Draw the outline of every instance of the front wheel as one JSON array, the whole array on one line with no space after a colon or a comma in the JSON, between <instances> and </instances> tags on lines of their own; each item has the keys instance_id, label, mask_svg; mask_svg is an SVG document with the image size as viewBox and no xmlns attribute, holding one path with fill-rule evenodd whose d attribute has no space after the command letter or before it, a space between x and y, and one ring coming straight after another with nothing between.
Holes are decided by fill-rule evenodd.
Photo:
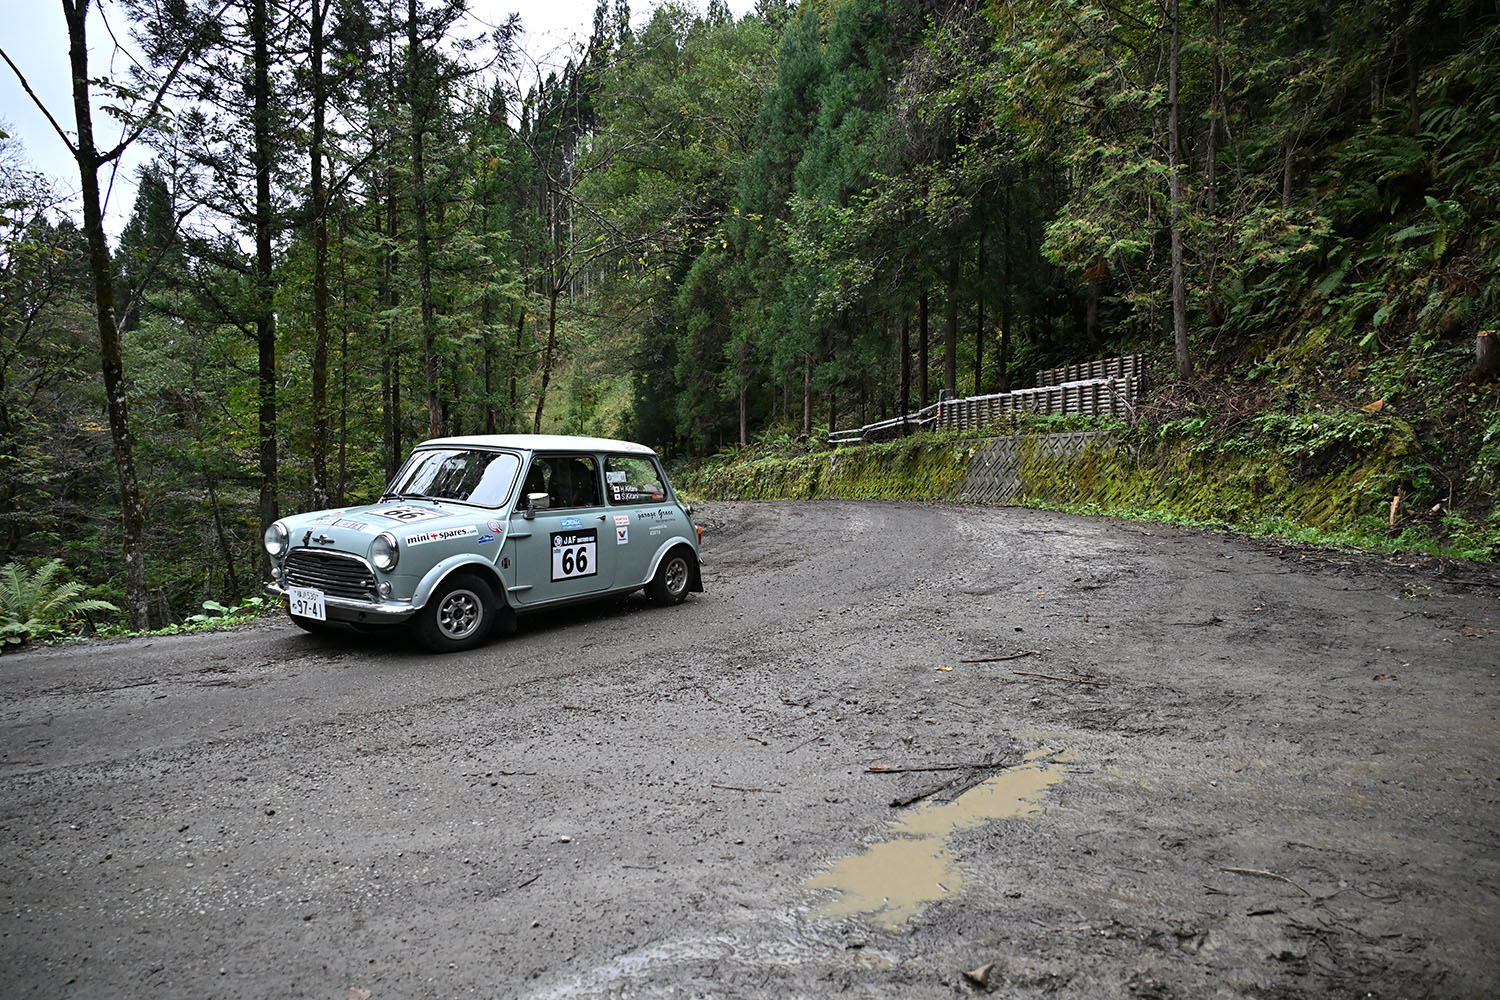
<instances>
[{"instance_id":1,"label":"front wheel","mask_svg":"<svg viewBox=\"0 0 1500 1000\"><path fill-rule=\"evenodd\" d=\"M687 597L692 571L690 557L682 550L674 550L664 558L656 574L645 589L648 599L657 605L673 605L681 603Z\"/></svg>"},{"instance_id":2,"label":"front wheel","mask_svg":"<svg viewBox=\"0 0 1500 1000\"><path fill-rule=\"evenodd\" d=\"M433 652L444 653L470 649L480 644L489 634L495 616L495 600L491 589L481 578L468 574L457 574L441 583L416 619L416 633L423 645Z\"/></svg>"}]
</instances>

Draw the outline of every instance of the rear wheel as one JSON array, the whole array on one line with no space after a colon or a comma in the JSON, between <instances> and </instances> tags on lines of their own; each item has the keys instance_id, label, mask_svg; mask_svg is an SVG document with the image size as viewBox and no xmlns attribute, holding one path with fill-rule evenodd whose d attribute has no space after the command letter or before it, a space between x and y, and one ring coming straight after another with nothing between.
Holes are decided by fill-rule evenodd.
<instances>
[{"instance_id":1,"label":"rear wheel","mask_svg":"<svg viewBox=\"0 0 1500 1000\"><path fill-rule=\"evenodd\" d=\"M645 589L648 599L659 605L673 605L681 603L687 597L692 573L691 558L684 549L677 549L668 553L660 565L656 574Z\"/></svg>"},{"instance_id":2,"label":"rear wheel","mask_svg":"<svg viewBox=\"0 0 1500 1000\"><path fill-rule=\"evenodd\" d=\"M480 644L489 634L494 621L496 603L490 586L478 577L470 574L457 574L442 582L416 618L416 629L419 640L431 651L442 653L470 649Z\"/></svg>"}]
</instances>

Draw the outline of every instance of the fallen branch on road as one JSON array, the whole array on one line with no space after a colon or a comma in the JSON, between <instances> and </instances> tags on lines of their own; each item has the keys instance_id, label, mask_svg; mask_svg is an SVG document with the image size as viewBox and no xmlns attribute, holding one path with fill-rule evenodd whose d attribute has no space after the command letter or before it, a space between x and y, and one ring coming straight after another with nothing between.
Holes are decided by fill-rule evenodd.
<instances>
[{"instance_id":1,"label":"fallen branch on road","mask_svg":"<svg viewBox=\"0 0 1500 1000\"><path fill-rule=\"evenodd\" d=\"M936 772L960 770L991 769L999 769L1014 766L1008 763L960 763L941 765L902 767L894 767L876 764L867 766L867 772L887 774L893 773Z\"/></svg>"},{"instance_id":2,"label":"fallen branch on road","mask_svg":"<svg viewBox=\"0 0 1500 1000\"><path fill-rule=\"evenodd\" d=\"M949 788L964 779L964 775L958 775L925 790L906 796L899 796L890 802L891 808L902 808L913 804Z\"/></svg>"},{"instance_id":3,"label":"fallen branch on road","mask_svg":"<svg viewBox=\"0 0 1500 1000\"><path fill-rule=\"evenodd\" d=\"M786 751L789 754L809 744L824 738L821 733L808 739Z\"/></svg>"},{"instance_id":4,"label":"fallen branch on road","mask_svg":"<svg viewBox=\"0 0 1500 1000\"><path fill-rule=\"evenodd\" d=\"M965 663L986 663L1007 661L1034 655L1040 655L1040 651L1036 650L1024 650L1014 654L1002 656L967 659L962 659L958 662Z\"/></svg>"},{"instance_id":5,"label":"fallen branch on road","mask_svg":"<svg viewBox=\"0 0 1500 1000\"><path fill-rule=\"evenodd\" d=\"M1312 897L1312 893L1295 881L1285 876L1266 870L1235 867L1222 867L1218 869L1223 872L1270 878L1286 882L1304 893L1307 897Z\"/></svg>"},{"instance_id":6,"label":"fallen branch on road","mask_svg":"<svg viewBox=\"0 0 1500 1000\"><path fill-rule=\"evenodd\" d=\"M1081 678L1066 677L1039 673L1020 671L1013 671L1014 675L1031 677L1095 686L1108 686L1108 682Z\"/></svg>"}]
</instances>

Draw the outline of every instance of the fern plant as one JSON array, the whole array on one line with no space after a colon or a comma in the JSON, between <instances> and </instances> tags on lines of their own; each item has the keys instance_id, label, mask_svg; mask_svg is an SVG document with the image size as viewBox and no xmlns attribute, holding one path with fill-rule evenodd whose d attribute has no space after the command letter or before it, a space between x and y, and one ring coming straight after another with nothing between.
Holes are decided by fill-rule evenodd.
<instances>
[{"instance_id":1,"label":"fern plant","mask_svg":"<svg viewBox=\"0 0 1500 1000\"><path fill-rule=\"evenodd\" d=\"M63 581L57 578L64 565L62 560L54 558L32 572L16 562L7 563L0 571L0 645L17 645L30 639L59 634L66 624L89 612L118 612L119 608L107 601L83 597L84 586L76 581Z\"/></svg>"}]
</instances>

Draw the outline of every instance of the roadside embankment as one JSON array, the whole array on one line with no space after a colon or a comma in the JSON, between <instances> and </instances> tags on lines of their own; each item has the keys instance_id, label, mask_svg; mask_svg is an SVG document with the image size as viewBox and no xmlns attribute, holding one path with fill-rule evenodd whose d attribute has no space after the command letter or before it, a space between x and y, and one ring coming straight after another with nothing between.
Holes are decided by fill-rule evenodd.
<instances>
[{"instance_id":1,"label":"roadside embankment","mask_svg":"<svg viewBox=\"0 0 1500 1000\"><path fill-rule=\"evenodd\" d=\"M1466 510L1454 498L1460 491L1435 472L1410 426L1399 420L1369 420L1338 415L1298 418L1275 414L1256 422L1238 435L1209 438L1172 423L1151 428L1118 424L1064 433L1022 432L990 437L920 434L892 442L798 452L747 449L680 469L674 480L687 496L716 500L873 498L998 503L1220 527L1293 539L1388 549L1412 549L1472 559L1493 559L1500 554L1500 521L1493 506L1494 473L1472 472L1467 495L1489 501Z\"/></svg>"}]
</instances>

